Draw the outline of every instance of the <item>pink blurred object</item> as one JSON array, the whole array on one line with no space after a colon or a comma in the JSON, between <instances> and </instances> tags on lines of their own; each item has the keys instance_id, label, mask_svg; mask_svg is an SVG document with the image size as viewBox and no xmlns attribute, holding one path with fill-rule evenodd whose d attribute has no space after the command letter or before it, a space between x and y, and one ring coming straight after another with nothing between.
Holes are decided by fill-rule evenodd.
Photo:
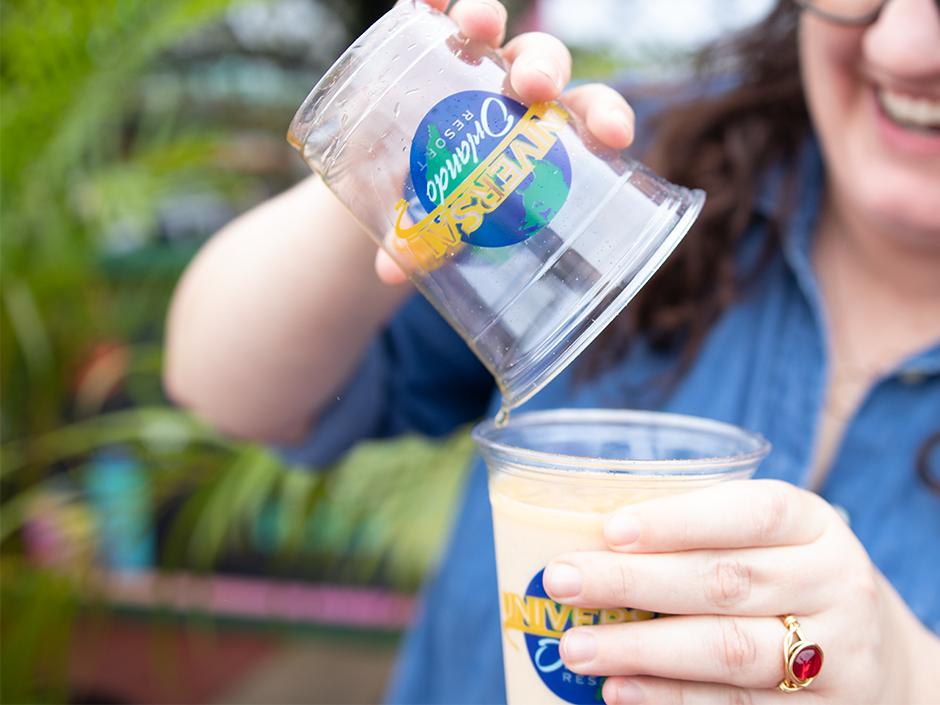
<instances>
[{"instance_id":1,"label":"pink blurred object","mask_svg":"<svg viewBox=\"0 0 940 705\"><path fill-rule=\"evenodd\" d=\"M26 553L30 560L39 566L66 571L85 570L91 566L94 558L97 533L95 517L89 508L75 501L75 495L67 490L53 488L39 493L28 503L23 529Z\"/></svg>"},{"instance_id":2,"label":"pink blurred object","mask_svg":"<svg viewBox=\"0 0 940 705\"><path fill-rule=\"evenodd\" d=\"M214 616L329 626L389 630L400 630L408 625L414 610L414 597L379 589L330 585L316 585L293 582L229 576L197 576L183 573L169 574L144 573L132 576L123 575L105 583L105 597L117 605L146 608L169 608L176 611L208 613Z\"/></svg>"}]
</instances>

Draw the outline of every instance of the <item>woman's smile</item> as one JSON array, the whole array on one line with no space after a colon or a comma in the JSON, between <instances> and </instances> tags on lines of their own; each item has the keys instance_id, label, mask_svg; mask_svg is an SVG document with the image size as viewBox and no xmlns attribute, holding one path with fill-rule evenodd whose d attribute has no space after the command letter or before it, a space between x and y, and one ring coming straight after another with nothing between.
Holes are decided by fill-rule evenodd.
<instances>
[{"instance_id":1,"label":"woman's smile","mask_svg":"<svg viewBox=\"0 0 940 705\"><path fill-rule=\"evenodd\" d=\"M940 99L935 99L925 96L910 95L885 88L875 90L875 95L886 116L900 126L918 131L925 131L930 134L940 128Z\"/></svg>"},{"instance_id":2,"label":"woman's smile","mask_svg":"<svg viewBox=\"0 0 940 705\"><path fill-rule=\"evenodd\" d=\"M891 149L913 155L940 155L940 99L934 99L921 95L914 95L883 88L875 88L872 92L872 106L881 139Z\"/></svg>"}]
</instances>

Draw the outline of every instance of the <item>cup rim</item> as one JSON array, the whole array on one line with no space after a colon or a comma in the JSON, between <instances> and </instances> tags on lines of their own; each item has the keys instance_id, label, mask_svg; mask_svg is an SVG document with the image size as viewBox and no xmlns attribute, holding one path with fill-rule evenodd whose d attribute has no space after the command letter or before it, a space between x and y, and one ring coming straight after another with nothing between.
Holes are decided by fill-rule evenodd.
<instances>
[{"instance_id":1,"label":"cup rim","mask_svg":"<svg viewBox=\"0 0 940 705\"><path fill-rule=\"evenodd\" d=\"M317 113L326 113L339 91L348 84L359 70L358 67L341 82L336 83L334 77L338 70L362 50L363 45L379 34L379 29L394 16L410 12L415 13L411 19L396 30L392 36L384 38L383 44L422 18L421 12L442 14L430 6L413 0L397 3L368 27L351 42L321 75L295 112L287 129L287 141L296 149L303 153L309 126L309 114L320 96L330 96L324 105L317 107Z\"/></svg>"},{"instance_id":2,"label":"cup rim","mask_svg":"<svg viewBox=\"0 0 940 705\"><path fill-rule=\"evenodd\" d=\"M727 475L754 466L770 452L772 446L762 435L731 424L703 417L666 412L619 409L599 409L568 408L552 410L524 412L511 416L509 423L504 429L497 427L494 418L480 423L472 429L472 438L484 454L535 471L596 473L601 472L611 475L686 476ZM499 434L526 426L547 425L561 423L579 425L605 423L629 426L652 426L709 433L736 438L751 449L740 453L688 459L635 460L571 455L530 449L498 440Z\"/></svg>"}]
</instances>

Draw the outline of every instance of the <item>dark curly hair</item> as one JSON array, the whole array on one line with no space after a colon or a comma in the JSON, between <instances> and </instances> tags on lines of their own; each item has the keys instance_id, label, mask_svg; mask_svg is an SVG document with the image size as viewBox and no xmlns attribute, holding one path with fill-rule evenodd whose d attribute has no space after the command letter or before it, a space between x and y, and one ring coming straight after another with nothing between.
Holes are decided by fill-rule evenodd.
<instances>
[{"instance_id":1,"label":"dark curly hair","mask_svg":"<svg viewBox=\"0 0 940 705\"><path fill-rule=\"evenodd\" d=\"M661 269L579 360L576 379L592 378L622 361L635 341L641 337L655 349L678 351L679 363L673 374L661 384L666 391L689 369L713 324L729 306L740 298L780 248L785 218L794 193L794 159L811 128L800 75L797 36L800 8L791 0L780 0L765 19L738 34L707 47L697 59L696 72L700 84L713 84L733 75L735 84L728 90L674 106L653 120L654 140L643 160L669 181L705 190L709 197L693 229ZM760 175L773 164L782 164L788 174L777 211L766 223L769 234L762 256L746 271L740 271L735 254L752 218ZM940 430L925 441L917 456L918 475L935 491L940 493L940 481L929 470L929 456L940 440Z\"/></svg>"},{"instance_id":2,"label":"dark curly hair","mask_svg":"<svg viewBox=\"0 0 940 705\"><path fill-rule=\"evenodd\" d=\"M737 271L734 255L752 217L758 178L771 164L791 161L810 128L799 70L796 37L799 9L791 0L782 0L763 21L728 40L707 47L697 59L697 74L701 83L710 84L729 74L736 77L733 89L675 106L653 120L655 139L643 160L669 181L705 190L708 195L704 208L688 236L628 307L584 354L579 372L590 378L621 361L639 334L656 349L680 349L682 371L689 367L713 323L741 294L778 247L783 225L783 211L769 222L771 235L764 255L750 272Z\"/></svg>"}]
</instances>

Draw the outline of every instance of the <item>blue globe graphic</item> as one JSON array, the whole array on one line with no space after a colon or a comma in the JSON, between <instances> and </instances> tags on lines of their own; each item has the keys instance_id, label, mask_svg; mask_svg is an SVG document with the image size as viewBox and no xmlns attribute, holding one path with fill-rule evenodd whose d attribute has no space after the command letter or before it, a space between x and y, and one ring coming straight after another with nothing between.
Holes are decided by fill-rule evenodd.
<instances>
[{"instance_id":1,"label":"blue globe graphic","mask_svg":"<svg viewBox=\"0 0 940 705\"><path fill-rule=\"evenodd\" d=\"M488 156L501 143L502 137L485 134L476 147L477 161L466 165L436 200L428 193L428 183L434 172L444 168L465 141L474 124L466 115L480 116L484 106L495 106L500 116L511 116L515 124L526 112L525 106L514 100L496 93L472 90L456 93L442 100L433 107L418 126L412 144L410 157L412 185L421 204L429 213L472 172L474 166ZM556 141L542 158L534 163L532 172L490 213L485 215L482 225L478 229L462 238L467 243L478 247L497 248L522 242L545 228L566 201L571 186L571 165L567 152L560 141Z\"/></svg>"}]
</instances>

